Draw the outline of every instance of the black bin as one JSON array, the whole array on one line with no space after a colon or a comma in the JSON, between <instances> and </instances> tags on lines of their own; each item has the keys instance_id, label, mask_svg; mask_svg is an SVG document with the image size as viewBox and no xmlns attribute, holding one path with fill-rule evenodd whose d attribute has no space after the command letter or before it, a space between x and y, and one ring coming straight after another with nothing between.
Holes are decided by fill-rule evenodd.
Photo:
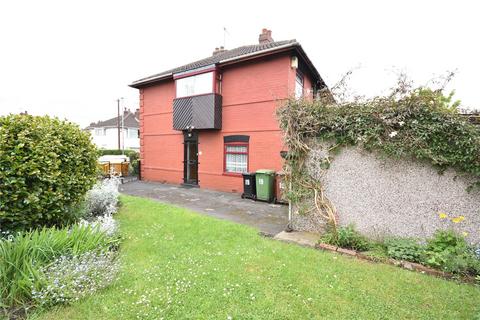
<instances>
[{"instance_id":1,"label":"black bin","mask_svg":"<svg viewBox=\"0 0 480 320\"><path fill-rule=\"evenodd\" d=\"M243 186L244 190L241 197L243 198L247 198L255 200L256 198L256 187L255 172L251 172L253 173L243 173Z\"/></svg>"}]
</instances>

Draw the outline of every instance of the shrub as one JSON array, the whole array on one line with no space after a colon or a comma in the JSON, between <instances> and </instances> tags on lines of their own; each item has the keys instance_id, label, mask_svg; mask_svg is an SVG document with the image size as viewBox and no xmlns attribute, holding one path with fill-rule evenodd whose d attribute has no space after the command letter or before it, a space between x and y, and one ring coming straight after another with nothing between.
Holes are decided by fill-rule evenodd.
<instances>
[{"instance_id":1,"label":"shrub","mask_svg":"<svg viewBox=\"0 0 480 320\"><path fill-rule=\"evenodd\" d=\"M84 205L87 218L90 217L110 215L116 212L118 203L118 198L119 194L118 189L120 182L118 178L112 177L114 178L106 179L97 183L92 189L88 191L86 196Z\"/></svg>"},{"instance_id":2,"label":"shrub","mask_svg":"<svg viewBox=\"0 0 480 320\"><path fill-rule=\"evenodd\" d=\"M419 243L412 239L390 239L385 241L386 252L388 256L394 259L403 260L414 262L421 262L422 258L424 254L424 249Z\"/></svg>"},{"instance_id":3,"label":"shrub","mask_svg":"<svg viewBox=\"0 0 480 320\"><path fill-rule=\"evenodd\" d=\"M54 228L45 228L27 232L21 232L6 240L0 240L0 307L12 307L28 303L32 297L32 288L39 293L45 286L42 270L61 256L80 256L87 252L106 252L113 246L117 245L118 239L109 237L104 233L89 227L76 225L71 228L58 229Z\"/></svg>"},{"instance_id":4,"label":"shrub","mask_svg":"<svg viewBox=\"0 0 480 320\"><path fill-rule=\"evenodd\" d=\"M330 230L322 236L321 241L326 243L340 247L345 248L361 251L365 251L369 249L371 245L367 238L363 236L357 231L355 229L353 225L350 225L346 227L339 227L336 232Z\"/></svg>"},{"instance_id":5,"label":"shrub","mask_svg":"<svg viewBox=\"0 0 480 320\"><path fill-rule=\"evenodd\" d=\"M476 253L475 249L467 244L466 240L462 236L458 235L452 230L438 230L432 238L428 240L425 250L425 255L423 259L423 263L432 267L438 268L448 272L464 275L480 275L480 260Z\"/></svg>"},{"instance_id":6,"label":"shrub","mask_svg":"<svg viewBox=\"0 0 480 320\"><path fill-rule=\"evenodd\" d=\"M110 236L114 236L118 229L118 225L116 221L113 219L112 215L107 215L103 216L100 216L94 217L88 220L81 220L79 224L84 226L88 226L94 229L97 229L102 232Z\"/></svg>"},{"instance_id":7,"label":"shrub","mask_svg":"<svg viewBox=\"0 0 480 320\"><path fill-rule=\"evenodd\" d=\"M95 146L90 142L90 136L74 124L45 116L41 117L26 115L8 115L0 118L0 225L5 229L27 229L42 226L59 226L72 222L76 218L73 209L84 197L85 193L92 187L95 182L97 170L97 154Z\"/></svg>"}]
</instances>

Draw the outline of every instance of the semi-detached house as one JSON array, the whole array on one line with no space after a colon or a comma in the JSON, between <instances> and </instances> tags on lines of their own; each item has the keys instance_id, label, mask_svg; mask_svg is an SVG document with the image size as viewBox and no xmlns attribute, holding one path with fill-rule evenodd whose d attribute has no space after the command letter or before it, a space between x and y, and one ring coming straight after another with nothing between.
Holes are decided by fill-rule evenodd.
<instances>
[{"instance_id":1,"label":"semi-detached house","mask_svg":"<svg viewBox=\"0 0 480 320\"><path fill-rule=\"evenodd\" d=\"M140 90L140 140L141 176L145 180L197 186L205 188L233 192L242 192L242 173L263 169L282 170L282 158L280 152L284 150L281 131L274 112L281 102L290 97L300 97L313 98L318 91L327 86L297 40L273 41L270 30L263 29L258 44L244 46L228 50L221 47L216 49L210 57L135 81L130 86Z\"/></svg>"}]
</instances>

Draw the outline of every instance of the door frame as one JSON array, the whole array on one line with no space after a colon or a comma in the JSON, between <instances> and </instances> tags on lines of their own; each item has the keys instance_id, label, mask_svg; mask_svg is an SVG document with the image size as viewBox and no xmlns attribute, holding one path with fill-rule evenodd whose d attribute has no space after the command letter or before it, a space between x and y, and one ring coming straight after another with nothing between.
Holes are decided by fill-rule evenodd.
<instances>
[{"instance_id":1,"label":"door frame","mask_svg":"<svg viewBox=\"0 0 480 320\"><path fill-rule=\"evenodd\" d=\"M183 142L184 147L183 163L184 170L183 171L183 185L199 187L198 171L198 167L199 163L198 158L198 147L199 143L198 138L198 131L184 131L183 134L184 137ZM196 152L193 158L187 159L188 154L190 150L189 147L190 143L196 145ZM188 171L192 169L192 164L193 168L196 172L196 179L191 179L191 174L190 176Z\"/></svg>"}]
</instances>

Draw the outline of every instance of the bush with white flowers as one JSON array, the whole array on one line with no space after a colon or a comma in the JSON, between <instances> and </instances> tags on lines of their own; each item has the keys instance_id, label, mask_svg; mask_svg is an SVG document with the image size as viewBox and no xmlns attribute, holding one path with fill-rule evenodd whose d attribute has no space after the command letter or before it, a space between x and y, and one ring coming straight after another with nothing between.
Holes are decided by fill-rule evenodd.
<instances>
[{"instance_id":1,"label":"bush with white flowers","mask_svg":"<svg viewBox=\"0 0 480 320\"><path fill-rule=\"evenodd\" d=\"M86 213L87 217L91 217L104 216L114 214L117 210L119 193L118 189L120 182L119 178L112 177L112 178L103 180L103 181L97 183L92 189L88 191L86 196L85 205Z\"/></svg>"},{"instance_id":2,"label":"bush with white flowers","mask_svg":"<svg viewBox=\"0 0 480 320\"><path fill-rule=\"evenodd\" d=\"M89 226L93 229L97 229L101 232L105 232L104 233L109 236L114 236L118 230L118 225L111 214L110 214L103 216L91 217L87 220L84 219L80 220L79 224L85 226Z\"/></svg>"}]
</instances>

